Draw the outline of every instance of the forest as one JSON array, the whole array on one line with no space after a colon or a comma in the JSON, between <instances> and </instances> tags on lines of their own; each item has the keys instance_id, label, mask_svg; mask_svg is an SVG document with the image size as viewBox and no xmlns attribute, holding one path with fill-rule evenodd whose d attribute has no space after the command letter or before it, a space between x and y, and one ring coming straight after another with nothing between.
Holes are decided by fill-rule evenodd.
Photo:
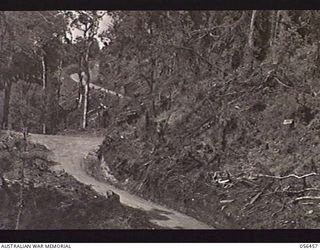
<instances>
[{"instance_id":1,"label":"forest","mask_svg":"<svg viewBox=\"0 0 320 250\"><path fill-rule=\"evenodd\" d=\"M31 133L48 135L95 134L105 138L99 149L99 157L104 159L113 178L109 180L102 169L89 170L91 175L144 198L186 214L219 229L318 228L320 224L319 209L320 120L320 12L315 10L251 10L247 11L62 11L0 12L0 117L2 130L19 131L26 127ZM0 155L0 168L2 174L9 170Z\"/></svg>"}]
</instances>

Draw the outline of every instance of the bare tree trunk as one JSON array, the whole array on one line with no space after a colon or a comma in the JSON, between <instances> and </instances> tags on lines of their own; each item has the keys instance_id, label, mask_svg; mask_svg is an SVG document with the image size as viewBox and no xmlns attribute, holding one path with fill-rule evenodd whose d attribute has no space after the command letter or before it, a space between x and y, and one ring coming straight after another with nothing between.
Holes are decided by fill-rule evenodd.
<instances>
[{"instance_id":1,"label":"bare tree trunk","mask_svg":"<svg viewBox=\"0 0 320 250\"><path fill-rule=\"evenodd\" d=\"M46 60L44 55L43 54L41 58L42 68L42 87L44 99L44 105L46 111L47 103L46 96L47 78L47 69ZM44 114L43 116L42 129L42 133L45 134L46 134L47 130L46 122L46 118L47 114Z\"/></svg>"},{"instance_id":2,"label":"bare tree trunk","mask_svg":"<svg viewBox=\"0 0 320 250\"><path fill-rule=\"evenodd\" d=\"M46 64L45 57L43 54L41 58L42 68L42 89L45 90L47 83L47 74L46 76L47 69Z\"/></svg>"},{"instance_id":3,"label":"bare tree trunk","mask_svg":"<svg viewBox=\"0 0 320 250\"><path fill-rule=\"evenodd\" d=\"M87 121L88 105L88 99L89 89L89 85L88 81L85 82L84 101L83 116L83 120L82 127L84 130L87 126Z\"/></svg>"},{"instance_id":4,"label":"bare tree trunk","mask_svg":"<svg viewBox=\"0 0 320 250\"><path fill-rule=\"evenodd\" d=\"M248 38L248 45L249 49L248 54L248 59L249 67L250 71L252 71L254 67L254 32L255 21L257 12L257 10L253 10L251 16L250 26Z\"/></svg>"},{"instance_id":5,"label":"bare tree trunk","mask_svg":"<svg viewBox=\"0 0 320 250\"><path fill-rule=\"evenodd\" d=\"M276 41L278 30L280 18L281 12L279 9L278 11L276 11L272 18L273 18L272 32L270 44L271 48L272 63L275 64L277 63L276 46Z\"/></svg>"},{"instance_id":6,"label":"bare tree trunk","mask_svg":"<svg viewBox=\"0 0 320 250\"><path fill-rule=\"evenodd\" d=\"M87 48L86 54L84 60L85 75L86 79L85 78L84 99L83 118L83 122L82 127L84 130L87 126L87 118L89 102L89 86L91 79L89 69L89 56L90 50L92 43L92 41L90 41Z\"/></svg>"},{"instance_id":7,"label":"bare tree trunk","mask_svg":"<svg viewBox=\"0 0 320 250\"><path fill-rule=\"evenodd\" d=\"M250 49L253 50L254 46L254 41L253 37L254 33L254 26L257 10L253 10L252 12L250 26L250 30L249 34L248 43Z\"/></svg>"},{"instance_id":8,"label":"bare tree trunk","mask_svg":"<svg viewBox=\"0 0 320 250\"><path fill-rule=\"evenodd\" d=\"M82 71L83 67L82 64L83 66L82 58L80 58L79 66L79 70L78 74L79 78L79 84L78 101L78 108L80 108L82 104L83 100L83 78Z\"/></svg>"},{"instance_id":9,"label":"bare tree trunk","mask_svg":"<svg viewBox=\"0 0 320 250\"><path fill-rule=\"evenodd\" d=\"M48 53L52 53L44 51L41 59L42 63L42 87L44 106L43 113L42 130L43 134L50 134L55 132L56 126L56 119L55 114L57 107L57 91L59 87L59 79L53 78L53 69L59 71L59 64L55 65L48 59ZM45 46L44 50L49 50Z\"/></svg>"},{"instance_id":10,"label":"bare tree trunk","mask_svg":"<svg viewBox=\"0 0 320 250\"><path fill-rule=\"evenodd\" d=\"M269 40L270 47L272 47L274 43L276 34L277 16L278 11L271 11L271 29L270 42Z\"/></svg>"},{"instance_id":11,"label":"bare tree trunk","mask_svg":"<svg viewBox=\"0 0 320 250\"><path fill-rule=\"evenodd\" d=\"M83 89L82 80L81 78L79 86L78 101L78 108L80 108L82 104L83 100Z\"/></svg>"}]
</instances>

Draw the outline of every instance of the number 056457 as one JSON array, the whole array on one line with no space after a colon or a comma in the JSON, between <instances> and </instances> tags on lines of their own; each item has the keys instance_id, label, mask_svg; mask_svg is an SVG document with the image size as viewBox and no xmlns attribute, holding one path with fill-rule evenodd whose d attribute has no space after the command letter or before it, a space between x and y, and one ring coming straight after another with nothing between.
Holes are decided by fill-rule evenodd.
<instances>
[{"instance_id":1,"label":"number 056457","mask_svg":"<svg viewBox=\"0 0 320 250\"><path fill-rule=\"evenodd\" d=\"M304 244L300 244L300 248L307 249L314 249L318 247L318 244L310 244L306 243Z\"/></svg>"}]
</instances>

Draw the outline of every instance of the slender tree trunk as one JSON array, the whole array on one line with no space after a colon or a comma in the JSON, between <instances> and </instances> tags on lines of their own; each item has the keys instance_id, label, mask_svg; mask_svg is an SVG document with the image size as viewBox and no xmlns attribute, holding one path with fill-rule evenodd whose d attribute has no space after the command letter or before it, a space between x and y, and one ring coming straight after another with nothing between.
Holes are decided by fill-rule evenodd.
<instances>
[{"instance_id":1,"label":"slender tree trunk","mask_svg":"<svg viewBox=\"0 0 320 250\"><path fill-rule=\"evenodd\" d=\"M276 21L277 11L271 11L271 29L270 42L269 40L270 47L272 47L274 43L275 39L276 27Z\"/></svg>"},{"instance_id":2,"label":"slender tree trunk","mask_svg":"<svg viewBox=\"0 0 320 250\"><path fill-rule=\"evenodd\" d=\"M84 90L83 86L83 83L82 76L79 77L80 79L78 94L78 108L80 108L82 104L83 100L83 91L84 93L83 88Z\"/></svg>"},{"instance_id":3,"label":"slender tree trunk","mask_svg":"<svg viewBox=\"0 0 320 250\"><path fill-rule=\"evenodd\" d=\"M280 18L281 12L279 9L278 12L277 10L273 16L273 26L271 40L270 44L271 48L272 63L275 64L277 63L277 55L276 42L278 31Z\"/></svg>"},{"instance_id":4,"label":"slender tree trunk","mask_svg":"<svg viewBox=\"0 0 320 250\"><path fill-rule=\"evenodd\" d=\"M254 38L253 40L254 31L255 17L256 19L257 10L253 10L252 12L250 24L250 29L248 41L249 47L251 49L255 48L254 47Z\"/></svg>"},{"instance_id":5,"label":"slender tree trunk","mask_svg":"<svg viewBox=\"0 0 320 250\"><path fill-rule=\"evenodd\" d=\"M82 104L83 100L83 91L84 93L83 88L84 90L83 85L83 77L82 73L83 67L83 60L81 56L79 63L79 69L78 74L79 78L79 82L78 99L78 108L80 108Z\"/></svg>"},{"instance_id":6,"label":"slender tree trunk","mask_svg":"<svg viewBox=\"0 0 320 250\"><path fill-rule=\"evenodd\" d=\"M2 124L3 129L8 129L9 116L10 104L11 89L12 83L10 80L8 80L5 82L4 99L3 115L3 119Z\"/></svg>"},{"instance_id":7,"label":"slender tree trunk","mask_svg":"<svg viewBox=\"0 0 320 250\"><path fill-rule=\"evenodd\" d=\"M85 82L84 96L84 100L83 115L83 120L82 127L84 130L87 126L87 120L88 106L88 102L89 86L88 81Z\"/></svg>"},{"instance_id":8,"label":"slender tree trunk","mask_svg":"<svg viewBox=\"0 0 320 250\"><path fill-rule=\"evenodd\" d=\"M84 89L84 99L83 116L83 120L82 127L84 130L87 126L87 118L89 102L89 86L91 79L89 69L89 55L92 42L89 42L84 60L85 78L86 78L84 84L85 84Z\"/></svg>"},{"instance_id":9,"label":"slender tree trunk","mask_svg":"<svg viewBox=\"0 0 320 250\"><path fill-rule=\"evenodd\" d=\"M43 54L41 58L42 68L42 89L44 90L46 89L47 81L47 70L46 59L44 55Z\"/></svg>"},{"instance_id":10,"label":"slender tree trunk","mask_svg":"<svg viewBox=\"0 0 320 250\"><path fill-rule=\"evenodd\" d=\"M251 15L250 28L248 38L249 56L249 63L251 71L253 69L254 59L254 30L255 22L257 11L258 10L253 10Z\"/></svg>"},{"instance_id":11,"label":"slender tree trunk","mask_svg":"<svg viewBox=\"0 0 320 250\"><path fill-rule=\"evenodd\" d=\"M44 112L46 113L47 107L46 89L47 85L47 65L45 56L44 54L41 58L42 66L42 87L44 99ZM43 113L42 129L42 133L45 134L47 133L47 129L46 118L48 114L44 114Z\"/></svg>"},{"instance_id":12,"label":"slender tree trunk","mask_svg":"<svg viewBox=\"0 0 320 250\"><path fill-rule=\"evenodd\" d=\"M44 50L46 49L43 54L41 59L42 63L42 88L44 104L42 127L43 134L49 134L54 133L56 126L56 121L55 114L57 107L56 97L57 87L58 83L59 85L59 81L53 77L53 69L59 70L59 65L52 65L50 60L48 62L48 57L51 52L45 46Z\"/></svg>"}]
</instances>

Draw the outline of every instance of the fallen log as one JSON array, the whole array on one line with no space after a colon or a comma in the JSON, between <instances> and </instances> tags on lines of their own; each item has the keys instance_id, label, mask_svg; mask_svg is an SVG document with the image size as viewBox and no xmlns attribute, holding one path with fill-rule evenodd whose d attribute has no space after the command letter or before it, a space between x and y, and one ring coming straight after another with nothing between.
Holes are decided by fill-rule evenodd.
<instances>
[{"instance_id":1,"label":"fallen log","mask_svg":"<svg viewBox=\"0 0 320 250\"><path fill-rule=\"evenodd\" d=\"M258 177L263 177L270 178L279 179L294 178L301 179L312 176L316 176L320 175L314 172L300 176L294 174L290 174L286 176L274 176L261 174L255 175Z\"/></svg>"}]
</instances>

